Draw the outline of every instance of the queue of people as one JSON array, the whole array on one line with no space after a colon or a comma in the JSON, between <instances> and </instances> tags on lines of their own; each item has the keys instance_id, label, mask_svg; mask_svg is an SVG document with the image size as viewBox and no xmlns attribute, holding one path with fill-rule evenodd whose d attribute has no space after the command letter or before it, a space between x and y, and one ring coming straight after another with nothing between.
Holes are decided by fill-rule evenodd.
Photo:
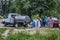
<instances>
[{"instance_id":1,"label":"queue of people","mask_svg":"<svg viewBox=\"0 0 60 40\"><path fill-rule=\"evenodd\" d=\"M41 28L44 23L45 28L46 27L60 27L60 17L58 18L50 16L50 17L45 16L44 20L43 20L39 17L32 20L34 21L30 22L30 25L33 27Z\"/></svg>"}]
</instances>

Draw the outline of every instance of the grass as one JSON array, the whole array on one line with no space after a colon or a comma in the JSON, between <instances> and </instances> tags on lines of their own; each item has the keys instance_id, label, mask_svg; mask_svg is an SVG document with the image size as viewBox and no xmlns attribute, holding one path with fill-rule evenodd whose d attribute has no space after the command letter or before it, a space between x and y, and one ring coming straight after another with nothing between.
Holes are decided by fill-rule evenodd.
<instances>
[{"instance_id":1,"label":"grass","mask_svg":"<svg viewBox=\"0 0 60 40\"><path fill-rule=\"evenodd\" d=\"M6 29L4 28L0 28L0 37L1 35Z\"/></svg>"},{"instance_id":2,"label":"grass","mask_svg":"<svg viewBox=\"0 0 60 40\"><path fill-rule=\"evenodd\" d=\"M60 29L56 30L57 29L52 30L48 29L44 32L47 32L43 34L40 34L38 30L36 33L36 34L31 35L24 32L13 34L9 35L6 39L7 40L60 40Z\"/></svg>"},{"instance_id":3,"label":"grass","mask_svg":"<svg viewBox=\"0 0 60 40\"><path fill-rule=\"evenodd\" d=\"M2 32L3 34L6 29L7 28L0 28L0 40L2 40L1 36L2 34Z\"/></svg>"}]
</instances>

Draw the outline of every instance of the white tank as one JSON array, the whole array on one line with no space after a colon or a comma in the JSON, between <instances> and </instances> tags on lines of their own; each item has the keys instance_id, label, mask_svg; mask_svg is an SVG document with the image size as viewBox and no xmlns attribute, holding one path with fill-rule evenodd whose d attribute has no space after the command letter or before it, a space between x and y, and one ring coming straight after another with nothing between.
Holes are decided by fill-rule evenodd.
<instances>
[{"instance_id":1,"label":"white tank","mask_svg":"<svg viewBox=\"0 0 60 40\"><path fill-rule=\"evenodd\" d=\"M21 21L25 22L23 21L27 22L30 22L30 17L28 16L17 16L14 18L18 21L23 22Z\"/></svg>"}]
</instances>

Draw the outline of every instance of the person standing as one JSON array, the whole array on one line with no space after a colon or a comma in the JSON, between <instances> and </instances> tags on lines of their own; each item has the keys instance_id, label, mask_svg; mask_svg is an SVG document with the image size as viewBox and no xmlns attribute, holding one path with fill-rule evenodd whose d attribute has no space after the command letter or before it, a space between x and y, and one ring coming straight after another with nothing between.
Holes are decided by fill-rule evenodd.
<instances>
[{"instance_id":1,"label":"person standing","mask_svg":"<svg viewBox=\"0 0 60 40\"><path fill-rule=\"evenodd\" d=\"M48 17L46 16L45 15L44 22L45 27L49 26L47 25L48 21Z\"/></svg>"},{"instance_id":2,"label":"person standing","mask_svg":"<svg viewBox=\"0 0 60 40\"><path fill-rule=\"evenodd\" d=\"M33 27L35 27L35 25L34 18L33 21L29 24Z\"/></svg>"},{"instance_id":3,"label":"person standing","mask_svg":"<svg viewBox=\"0 0 60 40\"><path fill-rule=\"evenodd\" d=\"M59 29L60 27L60 15L58 19L59 25Z\"/></svg>"},{"instance_id":4,"label":"person standing","mask_svg":"<svg viewBox=\"0 0 60 40\"><path fill-rule=\"evenodd\" d=\"M52 17L48 17L48 27L53 27L53 22Z\"/></svg>"},{"instance_id":5,"label":"person standing","mask_svg":"<svg viewBox=\"0 0 60 40\"><path fill-rule=\"evenodd\" d=\"M16 23L15 15L14 17L12 14L13 21L14 19L13 23L13 27L15 27Z\"/></svg>"},{"instance_id":6,"label":"person standing","mask_svg":"<svg viewBox=\"0 0 60 40\"><path fill-rule=\"evenodd\" d=\"M41 21L38 19L37 23L37 27L40 28L41 28Z\"/></svg>"},{"instance_id":7,"label":"person standing","mask_svg":"<svg viewBox=\"0 0 60 40\"><path fill-rule=\"evenodd\" d=\"M37 23L39 24L37 24L39 29L40 28L42 27L41 23L42 25L42 20L39 16L38 19Z\"/></svg>"},{"instance_id":8,"label":"person standing","mask_svg":"<svg viewBox=\"0 0 60 40\"><path fill-rule=\"evenodd\" d=\"M35 24L35 28L37 28L38 24L37 21L38 23L38 19L36 17L34 20Z\"/></svg>"}]
</instances>

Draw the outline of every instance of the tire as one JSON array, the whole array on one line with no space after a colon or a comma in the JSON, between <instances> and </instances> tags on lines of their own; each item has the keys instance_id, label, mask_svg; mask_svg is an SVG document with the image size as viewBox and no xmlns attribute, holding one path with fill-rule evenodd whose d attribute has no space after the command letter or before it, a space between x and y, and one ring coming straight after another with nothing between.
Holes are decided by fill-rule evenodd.
<instances>
[{"instance_id":1,"label":"tire","mask_svg":"<svg viewBox=\"0 0 60 40\"><path fill-rule=\"evenodd\" d=\"M6 22L0 22L4 24Z\"/></svg>"},{"instance_id":2,"label":"tire","mask_svg":"<svg viewBox=\"0 0 60 40\"><path fill-rule=\"evenodd\" d=\"M5 27L8 25L5 23L4 26Z\"/></svg>"},{"instance_id":3,"label":"tire","mask_svg":"<svg viewBox=\"0 0 60 40\"><path fill-rule=\"evenodd\" d=\"M24 27L28 27L26 23L24 26Z\"/></svg>"}]
</instances>

